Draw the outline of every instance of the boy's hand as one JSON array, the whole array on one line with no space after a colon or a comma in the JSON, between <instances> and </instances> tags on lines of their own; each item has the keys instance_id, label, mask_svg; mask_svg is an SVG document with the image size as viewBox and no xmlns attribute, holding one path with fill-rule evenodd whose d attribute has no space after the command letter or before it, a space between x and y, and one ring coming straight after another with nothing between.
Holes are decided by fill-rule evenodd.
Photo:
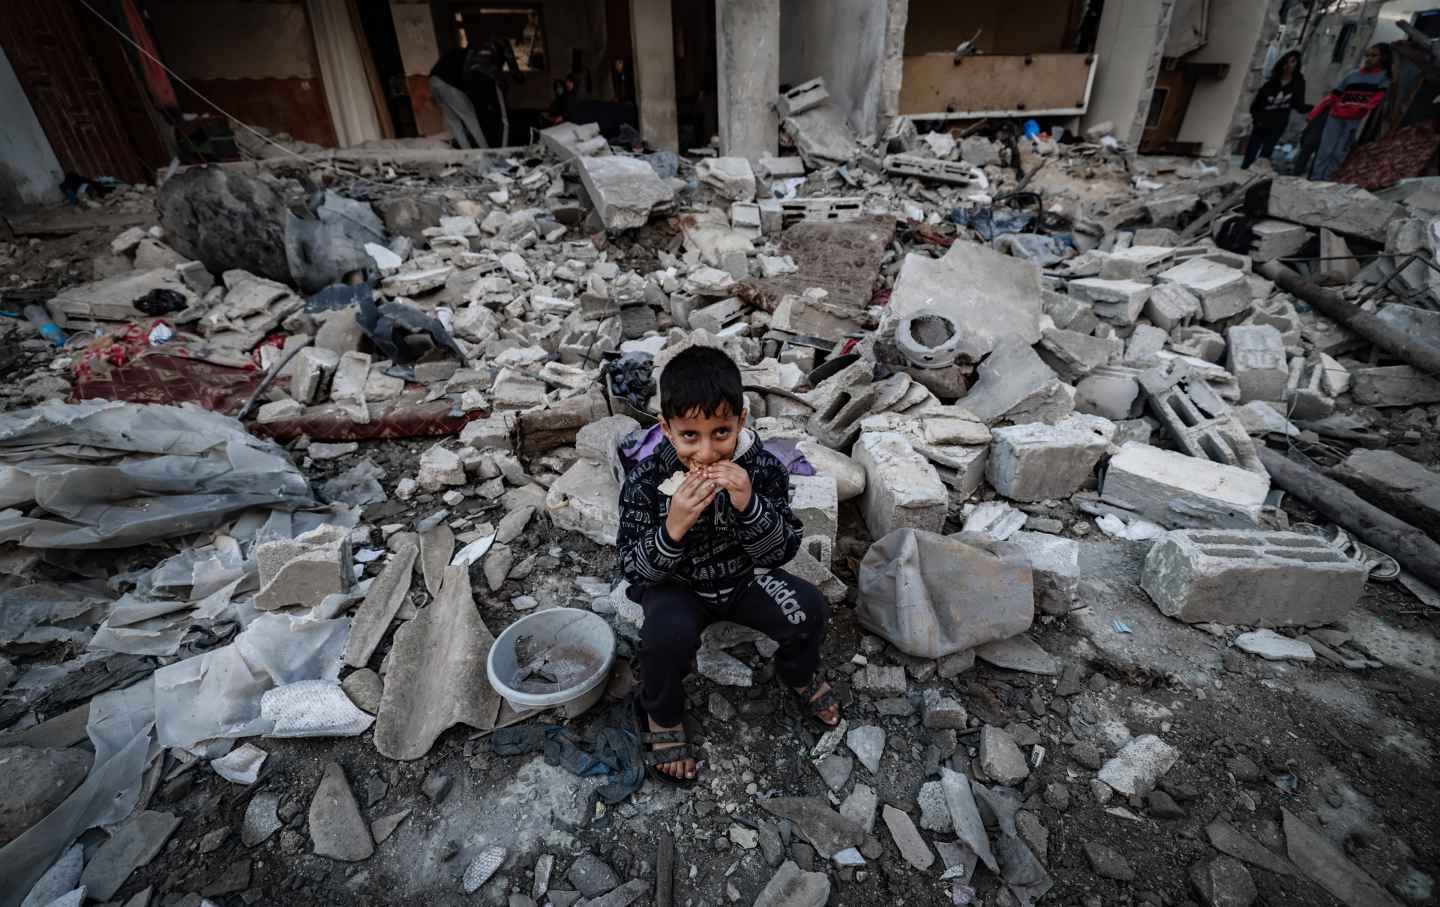
<instances>
[{"instance_id":1,"label":"boy's hand","mask_svg":"<svg viewBox=\"0 0 1440 907\"><path fill-rule=\"evenodd\" d=\"M719 487L716 482L707 478L704 471L696 471L687 475L680 487L671 498L670 508L664 525L668 535L678 543L697 521L699 517L711 504Z\"/></svg>"},{"instance_id":2,"label":"boy's hand","mask_svg":"<svg viewBox=\"0 0 1440 907\"><path fill-rule=\"evenodd\" d=\"M752 496L752 488L749 475L744 469L732 461L724 461L710 465L704 471L704 475L728 492L731 504L738 511L744 512L748 507Z\"/></svg>"}]
</instances>

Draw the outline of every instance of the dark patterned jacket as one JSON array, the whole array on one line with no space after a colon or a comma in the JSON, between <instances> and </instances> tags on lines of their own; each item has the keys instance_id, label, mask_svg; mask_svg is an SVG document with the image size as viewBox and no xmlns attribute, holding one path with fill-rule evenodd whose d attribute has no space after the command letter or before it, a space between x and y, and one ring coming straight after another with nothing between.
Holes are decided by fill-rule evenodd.
<instances>
[{"instance_id":1,"label":"dark patterned jacket","mask_svg":"<svg viewBox=\"0 0 1440 907\"><path fill-rule=\"evenodd\" d=\"M667 535L664 526L671 500L658 487L676 471L683 469L674 446L667 440L629 474L621 493L620 527L617 541L623 574L630 584L630 596L637 601L645 588L669 582L688 586L709 603L723 608L752 582L756 568L779 568L792 559L800 548L802 524L789 507L789 474L779 459L765 450L751 431L748 444L734 460L748 473L752 487L751 503L744 513L736 511L723 490L678 544Z\"/></svg>"}]
</instances>

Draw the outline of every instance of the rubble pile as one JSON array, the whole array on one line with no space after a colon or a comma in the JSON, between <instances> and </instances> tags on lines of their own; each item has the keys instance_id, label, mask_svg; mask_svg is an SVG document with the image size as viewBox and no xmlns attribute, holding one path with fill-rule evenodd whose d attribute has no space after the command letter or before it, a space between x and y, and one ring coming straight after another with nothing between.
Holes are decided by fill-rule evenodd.
<instances>
[{"instance_id":1,"label":"rubble pile","mask_svg":"<svg viewBox=\"0 0 1440 907\"><path fill-rule=\"evenodd\" d=\"M1101 131L1074 141L920 134L904 119L876 143L852 135L818 79L775 99L788 152L777 158L627 153L584 124L547 128L525 155L457 163L407 156L295 178L296 160L273 158L257 173L200 168L175 175L158 193L159 223L118 234L93 264L95 278L48 295L48 315L71 338L25 387L5 391L0 638L0 756L28 780L0 800L0 905L53 903L72 894L121 904L320 902L338 895L622 907L674 886L676 904L821 905L886 894L916 903L1248 904L1429 902L1435 837L1414 835L1434 794L1407 803L1414 825L1378 814L1415 794L1376 789L1378 758L1429 765L1431 741L1370 700L1434 678L1434 633L1388 623L1440 605L1436 481L1440 338L1432 211L1355 189L1129 156ZM803 549L787 569L818 586L836 608L823 670L840 695L845 721L821 736L775 702L771 639L723 621L708 629L688 692L701 734L701 783L692 793L623 787L614 703L629 693L643 612L613 578L620 491L628 469L655 449L658 376L677 352L696 343L725 349L741 367L751 423L788 465ZM514 620L571 607L603 617L616 666L587 702L537 712L501 695L491 653ZM1335 709L1376 741L1333 759ZM1347 857L1344 827L1370 844ZM1293 729L1272 717L1296 701ZM30 324L13 330L38 355Z\"/></svg>"}]
</instances>

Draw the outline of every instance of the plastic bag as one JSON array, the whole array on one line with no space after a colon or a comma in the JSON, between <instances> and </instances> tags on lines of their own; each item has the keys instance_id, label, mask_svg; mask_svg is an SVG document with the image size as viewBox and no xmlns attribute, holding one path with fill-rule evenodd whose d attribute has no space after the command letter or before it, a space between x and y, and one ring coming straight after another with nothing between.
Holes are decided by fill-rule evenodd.
<instances>
[{"instance_id":1,"label":"plastic bag","mask_svg":"<svg viewBox=\"0 0 1440 907\"><path fill-rule=\"evenodd\" d=\"M1023 556L1003 558L981 548L940 535L912 529L896 529L871 546L860 567L857 615L860 624L911 656L934 659L1023 633L1031 626L1034 614L1034 593L1031 569Z\"/></svg>"}]
</instances>

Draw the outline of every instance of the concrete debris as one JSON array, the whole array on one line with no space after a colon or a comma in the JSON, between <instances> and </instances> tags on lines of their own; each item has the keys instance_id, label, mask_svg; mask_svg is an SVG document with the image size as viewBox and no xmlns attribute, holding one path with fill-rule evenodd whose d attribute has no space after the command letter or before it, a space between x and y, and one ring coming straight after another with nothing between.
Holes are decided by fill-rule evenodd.
<instances>
[{"instance_id":1,"label":"concrete debris","mask_svg":"<svg viewBox=\"0 0 1440 907\"><path fill-rule=\"evenodd\" d=\"M794 861L786 860L777 870L755 900L753 907L822 907L829 902L831 885L829 877L823 872L802 871Z\"/></svg>"},{"instance_id":2,"label":"concrete debris","mask_svg":"<svg viewBox=\"0 0 1440 907\"><path fill-rule=\"evenodd\" d=\"M890 308L897 318L918 312L942 315L956 325L964 326L963 336L956 347L958 356L965 362L978 363L1004 338L1016 338L1028 346L1040 340L1041 294L1039 267L970 242L955 242L942 258L933 259L911 253L904 259L891 295Z\"/></svg>"},{"instance_id":3,"label":"concrete debris","mask_svg":"<svg viewBox=\"0 0 1440 907\"><path fill-rule=\"evenodd\" d=\"M926 871L934 861L935 856L917 830L908 814L886 803L882 810L884 821L896 846L905 860L918 871Z\"/></svg>"},{"instance_id":4,"label":"concrete debris","mask_svg":"<svg viewBox=\"0 0 1440 907\"><path fill-rule=\"evenodd\" d=\"M1237 467L1207 461L1146 445L1129 442L1109 461L1101 491L1103 501L1163 526L1179 528L1253 528L1259 526L1261 512L1270 489L1269 477Z\"/></svg>"},{"instance_id":5,"label":"concrete debris","mask_svg":"<svg viewBox=\"0 0 1440 907\"><path fill-rule=\"evenodd\" d=\"M1287 851L1290 861L1305 875L1312 879L1347 907L1360 907L1367 904L1376 907L1398 907L1398 902L1346 856L1345 852L1320 833L1286 809L1282 808L1283 828Z\"/></svg>"},{"instance_id":6,"label":"concrete debris","mask_svg":"<svg viewBox=\"0 0 1440 907\"><path fill-rule=\"evenodd\" d=\"M979 749L979 758L981 767L989 778L1004 785L1016 785L1024 781L1030 772L1026 759L1012 737L1002 729L987 725L982 730Z\"/></svg>"},{"instance_id":7,"label":"concrete debris","mask_svg":"<svg viewBox=\"0 0 1440 907\"><path fill-rule=\"evenodd\" d=\"M1322 228L1378 244L1385 244L1388 225L1403 217L1403 208L1390 202L1383 201L1364 189L1335 183L1313 182L1297 177L1278 177L1272 181L1269 193L1268 212L1271 217L1318 229Z\"/></svg>"},{"instance_id":8,"label":"concrete debris","mask_svg":"<svg viewBox=\"0 0 1440 907\"><path fill-rule=\"evenodd\" d=\"M1080 489L1108 448L1116 430L1113 423L1099 416L1074 415L1053 425L1034 423L994 429L985 477L998 492L1013 500L1034 501L1067 497Z\"/></svg>"},{"instance_id":9,"label":"concrete debris","mask_svg":"<svg viewBox=\"0 0 1440 907\"><path fill-rule=\"evenodd\" d=\"M1101 767L1097 778L1115 791L1127 797L1142 796L1150 791L1179 759L1180 751L1153 735L1143 735L1130 741L1112 758Z\"/></svg>"},{"instance_id":10,"label":"concrete debris","mask_svg":"<svg viewBox=\"0 0 1440 907\"><path fill-rule=\"evenodd\" d=\"M885 747L885 734L883 729L877 726L864 726L849 730L846 736L846 743L849 748L872 775L878 775L880 763Z\"/></svg>"},{"instance_id":11,"label":"concrete debris","mask_svg":"<svg viewBox=\"0 0 1440 907\"><path fill-rule=\"evenodd\" d=\"M110 900L135 870L150 863L160 852L182 821L180 817L164 812L145 810L135 814L113 830L109 838L102 843L85 867L78 884L86 889L87 898Z\"/></svg>"},{"instance_id":12,"label":"concrete debris","mask_svg":"<svg viewBox=\"0 0 1440 907\"><path fill-rule=\"evenodd\" d=\"M620 230L644 227L656 207L669 207L675 194L657 175L654 169L643 160L617 155L579 157L578 162L580 176L594 208L607 230Z\"/></svg>"},{"instance_id":13,"label":"concrete debris","mask_svg":"<svg viewBox=\"0 0 1440 907\"><path fill-rule=\"evenodd\" d=\"M343 593L349 589L353 575L351 551L348 532L335 527L323 526L295 538L272 541L257 546L256 555L261 587L255 598L255 607L261 610L271 610L296 605L307 608L317 606L329 595Z\"/></svg>"},{"instance_id":14,"label":"concrete debris","mask_svg":"<svg viewBox=\"0 0 1440 907\"><path fill-rule=\"evenodd\" d=\"M1278 661L1286 660L1307 662L1315 660L1315 652L1308 643L1283 636L1267 629L1262 629L1241 634L1235 638L1235 647L1247 653L1259 656L1267 660Z\"/></svg>"},{"instance_id":15,"label":"concrete debris","mask_svg":"<svg viewBox=\"0 0 1440 907\"><path fill-rule=\"evenodd\" d=\"M308 814L308 824L314 851L317 855L348 862L357 862L368 858L374 853L374 844L369 827L361 815L353 793L341 767L337 763L329 762L325 766L321 782L311 801Z\"/></svg>"},{"instance_id":16,"label":"concrete debris","mask_svg":"<svg viewBox=\"0 0 1440 907\"><path fill-rule=\"evenodd\" d=\"M1358 603L1370 571L1318 537L1288 532L1183 530L1168 533L1147 555L1140 585L1164 614L1191 623L1235 624L1264 627L1318 625L1338 621Z\"/></svg>"},{"instance_id":17,"label":"concrete debris","mask_svg":"<svg viewBox=\"0 0 1440 907\"><path fill-rule=\"evenodd\" d=\"M1057 660L1027 636L1021 635L986 643L975 648L976 657L986 662L1005 669L1046 676L1055 676L1060 672Z\"/></svg>"},{"instance_id":18,"label":"concrete debris","mask_svg":"<svg viewBox=\"0 0 1440 907\"><path fill-rule=\"evenodd\" d=\"M917 452L905 436L895 433L869 433L862 435L855 449L855 460L866 472L866 483L861 504L867 526L874 538L884 537L895 529L906 528L937 532L943 528L949 497L935 467Z\"/></svg>"}]
</instances>

